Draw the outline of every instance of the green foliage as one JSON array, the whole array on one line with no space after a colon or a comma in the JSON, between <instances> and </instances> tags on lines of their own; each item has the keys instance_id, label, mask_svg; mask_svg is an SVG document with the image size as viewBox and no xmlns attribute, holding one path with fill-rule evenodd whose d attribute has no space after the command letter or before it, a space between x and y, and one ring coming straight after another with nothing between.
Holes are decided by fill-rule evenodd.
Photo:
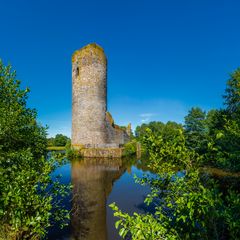
<instances>
[{"instance_id":1,"label":"green foliage","mask_svg":"<svg viewBox=\"0 0 240 240\"><path fill-rule=\"evenodd\" d=\"M231 74L231 78L228 80L227 85L225 92L224 99L225 97L225 104L227 108L227 111L234 117L238 116L237 117L239 120L240 108L240 69L239 67L236 71Z\"/></svg>"},{"instance_id":2,"label":"green foliage","mask_svg":"<svg viewBox=\"0 0 240 240\"><path fill-rule=\"evenodd\" d=\"M70 140L71 142L70 138L69 138L66 136L62 134L58 134L54 137L48 138L48 146L66 146L66 145Z\"/></svg>"},{"instance_id":3,"label":"green foliage","mask_svg":"<svg viewBox=\"0 0 240 240\"><path fill-rule=\"evenodd\" d=\"M46 128L43 127L37 124L36 119L37 114L35 109L28 108L26 103L27 97L29 90L28 88L24 90L20 89L20 81L16 79L16 72L11 70L11 66L4 66L0 60L0 124L0 148L4 151L15 151L30 148L32 153L36 156L40 156L45 153L46 145L47 144L46 137Z\"/></svg>"},{"instance_id":4,"label":"green foliage","mask_svg":"<svg viewBox=\"0 0 240 240\"><path fill-rule=\"evenodd\" d=\"M240 171L240 159L239 155L240 143L240 122L237 118L238 115L236 114L234 119L226 110L212 110L208 112L206 117L204 117L204 113L199 108L195 113L191 110L186 118L185 131L186 141L188 148L194 150L202 156L202 162L205 166L206 164L232 171Z\"/></svg>"},{"instance_id":5,"label":"green foliage","mask_svg":"<svg viewBox=\"0 0 240 240\"><path fill-rule=\"evenodd\" d=\"M66 157L71 160L78 159L83 157L82 151L81 150L83 149L79 148L80 149L74 149L71 145L71 141L69 140L66 145L65 150L66 148Z\"/></svg>"},{"instance_id":6,"label":"green foliage","mask_svg":"<svg viewBox=\"0 0 240 240\"><path fill-rule=\"evenodd\" d=\"M189 148L194 150L199 153L203 153L206 151L207 145L207 132L206 117L206 113L201 109L197 107L191 109L188 114L185 118L185 125L184 125L187 144Z\"/></svg>"},{"instance_id":7,"label":"green foliage","mask_svg":"<svg viewBox=\"0 0 240 240\"><path fill-rule=\"evenodd\" d=\"M132 139L132 140L125 144L124 143L124 147L123 156L131 156L136 154L136 147L137 143L136 139Z\"/></svg>"},{"instance_id":8,"label":"green foliage","mask_svg":"<svg viewBox=\"0 0 240 240\"><path fill-rule=\"evenodd\" d=\"M201 108L197 107L191 109L188 114L185 118L185 128L187 132L204 132L205 128L205 120L206 114Z\"/></svg>"},{"instance_id":9,"label":"green foliage","mask_svg":"<svg viewBox=\"0 0 240 240\"><path fill-rule=\"evenodd\" d=\"M196 166L200 162L201 158L194 151L190 150L186 147L186 141L183 132L183 130L179 129L175 132L175 136L172 138L164 138L160 135L153 134L151 130L148 129L146 130L147 134L143 139L143 143L148 150L150 158L150 168L156 171L160 171L164 174L165 168L164 170L163 166L167 166L167 171L169 166L173 168L181 166L187 167L187 168L192 166L194 161ZM178 164L181 163L181 165Z\"/></svg>"},{"instance_id":10,"label":"green foliage","mask_svg":"<svg viewBox=\"0 0 240 240\"><path fill-rule=\"evenodd\" d=\"M67 158L71 160L78 159L83 157L80 150L72 149L74 148L68 148L70 149L66 149L66 154Z\"/></svg>"},{"instance_id":11,"label":"green foliage","mask_svg":"<svg viewBox=\"0 0 240 240\"><path fill-rule=\"evenodd\" d=\"M46 129L38 124L36 120L36 111L27 107L28 89L24 90L20 89L20 81L16 80L16 73L12 71L11 66L5 66L0 60L0 190L0 239L38 239L46 234L47 229L53 222L59 220L63 225L70 216L66 210L60 208L61 203L61 199L56 196L65 196L69 187L59 184L59 182L51 179L50 175L56 168L58 164L53 158L49 159L45 157L47 141L46 136Z\"/></svg>"},{"instance_id":12,"label":"green foliage","mask_svg":"<svg viewBox=\"0 0 240 240\"><path fill-rule=\"evenodd\" d=\"M65 145L66 149L72 148L71 147L71 139L68 139Z\"/></svg>"},{"instance_id":13,"label":"green foliage","mask_svg":"<svg viewBox=\"0 0 240 240\"><path fill-rule=\"evenodd\" d=\"M235 229L238 224L239 211L236 215L233 210L239 210L239 195L234 191L227 194L226 199L224 198L215 182L207 175L201 174L199 170L199 165L203 158L193 150L189 149L186 145L186 141L182 130L179 130L177 135L172 139L165 139L160 135L155 135L150 129L146 129L146 134L144 138L144 142L149 152L150 157L149 164L150 169L156 173L156 177L152 178L147 177L136 180L142 184L148 184L151 188L151 192L145 200L145 204L155 204L155 212L146 214L138 214L134 213L132 216L119 210L115 203L110 205L114 211L114 215L119 219L115 226L120 229L119 234L124 237L129 235L134 239L220 239L228 236L230 240L240 238L239 231ZM229 208L230 204L234 204L235 208Z\"/></svg>"},{"instance_id":14,"label":"green foliage","mask_svg":"<svg viewBox=\"0 0 240 240\"><path fill-rule=\"evenodd\" d=\"M150 129L155 135L159 135L165 140L169 140L175 138L175 136L177 136L179 132L179 130L183 130L183 129L182 125L172 121L169 121L165 124L161 122L157 122L156 121L146 124L145 123L140 126L137 126L135 131L136 139L139 143L144 143L144 139L147 134L147 129ZM141 155L144 156L148 156L148 150L145 146L144 144L141 144Z\"/></svg>"},{"instance_id":15,"label":"green foliage","mask_svg":"<svg viewBox=\"0 0 240 240\"><path fill-rule=\"evenodd\" d=\"M123 237L128 236L135 239L240 239L239 221L240 215L240 194L232 189L225 191L223 195L219 187L213 180L210 175L204 174L199 170L202 165L208 164L222 168L226 170L236 171L240 171L240 69L238 69L231 75L231 79L227 82L227 86L224 97L225 101L226 109L215 110L211 110L206 114L201 108L192 108L185 118L184 131L181 125L157 122L152 122L148 124L143 124L136 128L135 134L137 138L145 147L149 155L149 167L157 176L153 178L145 177L137 180L138 183L151 186L151 192L145 200L145 204L155 204L155 211L147 214L139 214L135 213L131 216L123 212L114 204L110 205L114 211L114 215L119 219L116 223L116 227L120 229L120 235Z\"/></svg>"},{"instance_id":16,"label":"green foliage","mask_svg":"<svg viewBox=\"0 0 240 240\"><path fill-rule=\"evenodd\" d=\"M55 159L49 159L47 162L43 156L36 162L41 166L41 169L35 166L36 164L30 150L22 150L24 151L12 152L0 158L1 166L5 168L0 170L1 178L0 186L1 188L1 198L0 203L1 209L0 214L1 224L0 231L6 235L4 239L8 239L8 235L13 233L21 238L26 239L28 238L33 239L46 234L47 228L53 224L53 219L55 220L59 218L59 213L63 217L59 219L66 221L69 217L68 212L61 207L61 200L56 200L56 196L65 196L69 187L64 185L60 185L59 182L51 180L50 175L57 166ZM62 220L60 224L65 224Z\"/></svg>"},{"instance_id":17,"label":"green foliage","mask_svg":"<svg viewBox=\"0 0 240 240\"><path fill-rule=\"evenodd\" d=\"M133 216L129 216L128 214L123 212L119 209L115 203L113 203L109 205L112 209L114 212L114 216L120 219L115 223L115 227L118 228L120 227L119 235L124 239L125 239L125 237L130 235L132 240L152 240L156 239L161 240L166 240L164 239L173 240L178 239L177 234L174 230L168 231L164 226L164 225L159 224L159 222L157 218L150 214L141 215L141 214L134 213Z\"/></svg>"},{"instance_id":18,"label":"green foliage","mask_svg":"<svg viewBox=\"0 0 240 240\"><path fill-rule=\"evenodd\" d=\"M156 133L160 131L161 131L162 127L163 129L164 123L160 122L152 121L154 122L147 123L149 124L144 123L140 126L137 126L135 130L135 135L138 140L140 140L144 137L146 133L146 129L148 128L152 130L152 131Z\"/></svg>"},{"instance_id":19,"label":"green foliage","mask_svg":"<svg viewBox=\"0 0 240 240\"><path fill-rule=\"evenodd\" d=\"M208 127L209 131L208 141L208 149L205 154L205 160L213 165L229 170L236 171L240 171L240 157L239 153L240 145L240 69L237 69L231 76L227 83L224 97L225 101L226 109L222 110L216 110L210 114L207 120Z\"/></svg>"},{"instance_id":20,"label":"green foliage","mask_svg":"<svg viewBox=\"0 0 240 240\"><path fill-rule=\"evenodd\" d=\"M47 145L48 147L52 147L56 145L54 145L55 143L54 144L55 138L54 137L50 137L52 138L48 138L47 141Z\"/></svg>"},{"instance_id":21,"label":"green foliage","mask_svg":"<svg viewBox=\"0 0 240 240\"><path fill-rule=\"evenodd\" d=\"M206 124L207 132L210 137L214 135L215 135L215 130L221 130L223 127L225 123L224 116L226 115L224 110L219 110L213 109L208 112L207 111L206 120Z\"/></svg>"},{"instance_id":22,"label":"green foliage","mask_svg":"<svg viewBox=\"0 0 240 240\"><path fill-rule=\"evenodd\" d=\"M164 139L171 139L175 137L178 133L179 128L180 130L183 129L181 124L176 123L176 122L169 121L165 124L161 122L151 122L147 124L145 124L145 123L140 126L137 126L135 132L136 137L138 141L143 142L144 137L147 135L147 129L150 129L153 133L157 135L161 135L163 138Z\"/></svg>"},{"instance_id":23,"label":"green foliage","mask_svg":"<svg viewBox=\"0 0 240 240\"><path fill-rule=\"evenodd\" d=\"M239 149L240 143L240 126L237 121L229 119L228 120L226 115L221 117L225 120L224 121L223 127L221 130L215 129L214 133L211 137L208 143L208 150L204 156L208 161L209 162L213 165L229 170L235 171L239 171L240 169L240 147Z\"/></svg>"},{"instance_id":24,"label":"green foliage","mask_svg":"<svg viewBox=\"0 0 240 240\"><path fill-rule=\"evenodd\" d=\"M235 192L235 191L230 190L229 193L229 194L226 198L226 207L224 210L223 215L225 219L229 233L231 239L239 239L240 235L240 227L239 229L240 223L240 194Z\"/></svg>"},{"instance_id":25,"label":"green foliage","mask_svg":"<svg viewBox=\"0 0 240 240\"><path fill-rule=\"evenodd\" d=\"M70 139L66 136L65 136L62 134L57 134L55 137L54 145L57 146L65 146Z\"/></svg>"}]
</instances>

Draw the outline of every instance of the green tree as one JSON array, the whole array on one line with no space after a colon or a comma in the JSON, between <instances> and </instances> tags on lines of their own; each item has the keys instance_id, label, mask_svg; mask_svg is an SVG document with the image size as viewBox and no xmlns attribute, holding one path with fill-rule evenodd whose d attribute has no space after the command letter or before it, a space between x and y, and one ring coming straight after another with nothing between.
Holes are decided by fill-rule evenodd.
<instances>
[{"instance_id":1,"label":"green tree","mask_svg":"<svg viewBox=\"0 0 240 240\"><path fill-rule=\"evenodd\" d=\"M211 136L216 135L215 132L224 128L225 120L225 118L227 114L225 110L224 109L220 109L216 110L217 109L213 109L209 111L208 112L206 116L206 124L208 135Z\"/></svg>"},{"instance_id":2,"label":"green tree","mask_svg":"<svg viewBox=\"0 0 240 240\"><path fill-rule=\"evenodd\" d=\"M69 138L66 136L62 134L57 134L55 137L54 142L54 146L65 146L70 139L71 138Z\"/></svg>"},{"instance_id":3,"label":"green tree","mask_svg":"<svg viewBox=\"0 0 240 240\"><path fill-rule=\"evenodd\" d=\"M240 115L240 69L239 67L236 71L231 74L231 78L228 80L227 85L225 92L224 98L225 100L224 104L226 105L226 108L230 115L231 113L232 117L236 117L239 119Z\"/></svg>"},{"instance_id":4,"label":"green tree","mask_svg":"<svg viewBox=\"0 0 240 240\"><path fill-rule=\"evenodd\" d=\"M140 126L137 126L135 130L135 135L137 139L139 139L143 137L145 133L146 129L148 126L148 125L144 123Z\"/></svg>"},{"instance_id":5,"label":"green tree","mask_svg":"<svg viewBox=\"0 0 240 240\"><path fill-rule=\"evenodd\" d=\"M172 121L169 121L165 124L164 124L158 134L162 136L163 139L167 141L167 140L171 141L172 140L177 136L179 135L179 130L181 131L183 130L183 126L182 125Z\"/></svg>"},{"instance_id":6,"label":"green tree","mask_svg":"<svg viewBox=\"0 0 240 240\"><path fill-rule=\"evenodd\" d=\"M221 115L221 122L224 122L222 128L215 128L209 139L208 145L208 149L204 156L206 160L204 161L210 163L215 166L228 170L235 171L239 171L240 169L240 126L237 120L229 119L227 115Z\"/></svg>"},{"instance_id":7,"label":"green tree","mask_svg":"<svg viewBox=\"0 0 240 240\"><path fill-rule=\"evenodd\" d=\"M37 239L45 235L48 228L54 220L66 220L69 213L60 207L61 202L61 198L55 198L59 194L63 196L67 194L67 186L58 184L60 183L52 180L50 175L58 165L53 158L47 160L45 157L47 141L46 136L46 129L38 124L36 120L37 113L35 109L31 109L27 107L27 101L29 89L20 89L20 81L16 79L16 72L12 70L11 66L5 66L0 60L0 190L0 239Z\"/></svg>"},{"instance_id":8,"label":"green tree","mask_svg":"<svg viewBox=\"0 0 240 240\"><path fill-rule=\"evenodd\" d=\"M231 78L228 80L225 92L224 98L226 107L225 109L215 110L210 111L207 115L206 122L208 130L208 148L205 154L205 161L215 166L225 169L235 171L239 171L240 169L239 148L240 150L240 134L239 136L240 128L240 69L238 69L233 73L231 74Z\"/></svg>"},{"instance_id":9,"label":"green tree","mask_svg":"<svg viewBox=\"0 0 240 240\"><path fill-rule=\"evenodd\" d=\"M144 201L147 204L153 203L155 207L155 212L144 214L136 214L130 215L121 211L114 202L110 205L118 219L115 226L120 229L119 234L124 238L129 235L133 240L144 239L154 240L161 239L171 240L176 239L238 239L240 236L240 231L237 226L238 226L240 214L240 202L239 200L240 194L230 191L224 201L217 185L210 177L200 172L199 167L201 160L201 156L186 147L186 142L182 131L180 129L176 138L169 140L164 140L161 136L153 134L149 128L144 140L150 156L149 164L149 168L156 173L156 177L152 178L147 176L141 179L137 179L138 183L151 186L151 192Z\"/></svg>"},{"instance_id":10,"label":"green tree","mask_svg":"<svg viewBox=\"0 0 240 240\"><path fill-rule=\"evenodd\" d=\"M143 123L141 126L137 126L135 131L135 135L138 140L140 140L144 137L146 133L146 129L148 128L152 130L152 131L156 133L160 131L161 131L161 130L164 125L164 123L157 121L152 121L152 122L145 124L147 123Z\"/></svg>"},{"instance_id":11,"label":"green tree","mask_svg":"<svg viewBox=\"0 0 240 240\"><path fill-rule=\"evenodd\" d=\"M240 171L240 130L240 69L238 69L231 75L231 79L228 82L224 98L225 98L226 109L214 110L209 111L207 114L199 108L192 108L189 113L185 118L184 135L181 128L164 125L164 124L157 128L148 128L149 124L142 125L137 130L142 142L149 153L149 168L157 174L153 179L148 176L136 180L141 184L146 184L150 186L151 192L145 200L146 204L154 204L155 208L155 212L144 214L140 214L134 213L132 216L120 210L115 203L111 204L114 214L119 219L116 223L116 228L119 228L119 234L124 238L129 235L133 240L144 239L207 239L240 239L240 230L239 226L240 212L240 197L239 190L227 189L222 193L220 188L213 179L211 175L204 174L201 168L202 164L210 163L216 166L229 170Z\"/></svg>"},{"instance_id":12,"label":"green tree","mask_svg":"<svg viewBox=\"0 0 240 240\"><path fill-rule=\"evenodd\" d=\"M29 148L34 156L38 157L45 153L46 146L47 142L46 137L46 129L38 124L37 123L36 118L37 114L35 109L28 108L26 103L27 97L29 90L28 88L24 89L25 90L20 89L20 81L16 79L16 72L11 70L11 66L5 67L0 60L0 124L0 147L2 151L7 152L12 151L16 151Z\"/></svg>"},{"instance_id":13,"label":"green tree","mask_svg":"<svg viewBox=\"0 0 240 240\"><path fill-rule=\"evenodd\" d=\"M206 158L211 159L211 161L214 165L228 170L239 171L240 169L240 160L239 156L240 142L240 134L239 136L240 128L240 69L238 69L232 73L230 78L227 82L224 98L224 104L226 105L226 109L216 110L208 115L207 119L207 123L209 130L209 148L206 154Z\"/></svg>"},{"instance_id":14,"label":"green tree","mask_svg":"<svg viewBox=\"0 0 240 240\"><path fill-rule=\"evenodd\" d=\"M147 134L147 129L151 129L152 132L157 135L162 135L164 139L170 138L168 139L170 139L174 137L178 131L178 129L182 129L182 125L172 121L169 121L165 124L161 122L157 121L154 121L147 124L145 123L140 126L137 126L135 132L136 138L140 141L144 140L143 139Z\"/></svg>"},{"instance_id":15,"label":"green tree","mask_svg":"<svg viewBox=\"0 0 240 240\"><path fill-rule=\"evenodd\" d=\"M55 138L53 137L49 138L47 140L47 145L50 146L54 146L54 142Z\"/></svg>"},{"instance_id":16,"label":"green tree","mask_svg":"<svg viewBox=\"0 0 240 240\"><path fill-rule=\"evenodd\" d=\"M170 140L174 138L175 138L176 135L178 135L179 130L183 130L183 129L182 125L172 121L169 121L165 124L161 122L155 121L146 124L145 123L140 126L137 126L135 132L136 138L138 142L143 143L144 139L147 134L147 129L150 129L154 134L159 135L165 140ZM148 152L146 148L144 146L142 143L141 148L143 154L148 154Z\"/></svg>"},{"instance_id":17,"label":"green tree","mask_svg":"<svg viewBox=\"0 0 240 240\"><path fill-rule=\"evenodd\" d=\"M206 152L207 144L207 133L206 118L206 114L201 108L197 107L195 107L190 110L188 114L185 118L185 125L184 125L187 144L188 147L198 152L199 153L204 153L205 150Z\"/></svg>"}]
</instances>

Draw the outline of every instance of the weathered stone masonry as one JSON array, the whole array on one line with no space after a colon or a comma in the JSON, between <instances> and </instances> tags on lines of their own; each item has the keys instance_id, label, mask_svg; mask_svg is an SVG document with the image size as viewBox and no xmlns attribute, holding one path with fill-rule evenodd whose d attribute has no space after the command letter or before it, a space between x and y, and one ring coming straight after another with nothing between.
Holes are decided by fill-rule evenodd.
<instances>
[{"instance_id":1,"label":"weathered stone masonry","mask_svg":"<svg viewBox=\"0 0 240 240\"><path fill-rule=\"evenodd\" d=\"M87 148L87 155L94 155L91 157L96 157L97 153L96 149L105 149L100 152L107 152L106 148L110 150L111 147L111 152L107 154L109 156L116 155L111 153L115 149L119 148L123 144L129 140L130 125L127 127L128 131L123 130L115 124L111 116L107 111L107 59L103 49L96 44L90 44L74 52L72 59L72 143L73 147ZM89 150L94 148L94 151ZM118 149L117 152L121 152Z\"/></svg>"}]
</instances>

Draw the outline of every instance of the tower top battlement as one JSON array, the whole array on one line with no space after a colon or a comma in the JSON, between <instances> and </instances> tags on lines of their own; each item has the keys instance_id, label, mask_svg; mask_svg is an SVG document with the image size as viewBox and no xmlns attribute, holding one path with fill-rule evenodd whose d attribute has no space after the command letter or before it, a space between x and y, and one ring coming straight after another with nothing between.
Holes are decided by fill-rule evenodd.
<instances>
[{"instance_id":1,"label":"tower top battlement","mask_svg":"<svg viewBox=\"0 0 240 240\"><path fill-rule=\"evenodd\" d=\"M105 64L107 61L106 54L105 56L104 50L102 47L95 43L91 43L87 45L78 50L75 51L72 56L72 62L75 62L79 60L84 58L84 60L90 64L90 62L91 64L93 59Z\"/></svg>"}]
</instances>

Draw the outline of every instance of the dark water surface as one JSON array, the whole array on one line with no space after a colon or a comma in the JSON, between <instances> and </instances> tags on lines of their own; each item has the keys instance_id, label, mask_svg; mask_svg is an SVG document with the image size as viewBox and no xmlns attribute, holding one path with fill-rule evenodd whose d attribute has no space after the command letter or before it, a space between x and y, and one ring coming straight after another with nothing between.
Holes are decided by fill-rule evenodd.
<instances>
[{"instance_id":1,"label":"dark water surface","mask_svg":"<svg viewBox=\"0 0 240 240\"><path fill-rule=\"evenodd\" d=\"M131 214L134 212L144 212L146 207L143 203L144 199L149 191L149 188L135 183L133 176L136 175L140 177L145 173L149 173L143 161L134 159L83 159L70 162L57 170L55 174L60 174L63 176L61 181L65 183L73 183L72 195L65 200L65 205L68 209L72 209L70 225L62 230L56 227L52 229L49 234L48 239L53 240L74 239L97 240L115 240L120 239L114 225L116 220L113 216L113 212L108 206L111 202L116 202L120 209Z\"/></svg>"}]
</instances>

